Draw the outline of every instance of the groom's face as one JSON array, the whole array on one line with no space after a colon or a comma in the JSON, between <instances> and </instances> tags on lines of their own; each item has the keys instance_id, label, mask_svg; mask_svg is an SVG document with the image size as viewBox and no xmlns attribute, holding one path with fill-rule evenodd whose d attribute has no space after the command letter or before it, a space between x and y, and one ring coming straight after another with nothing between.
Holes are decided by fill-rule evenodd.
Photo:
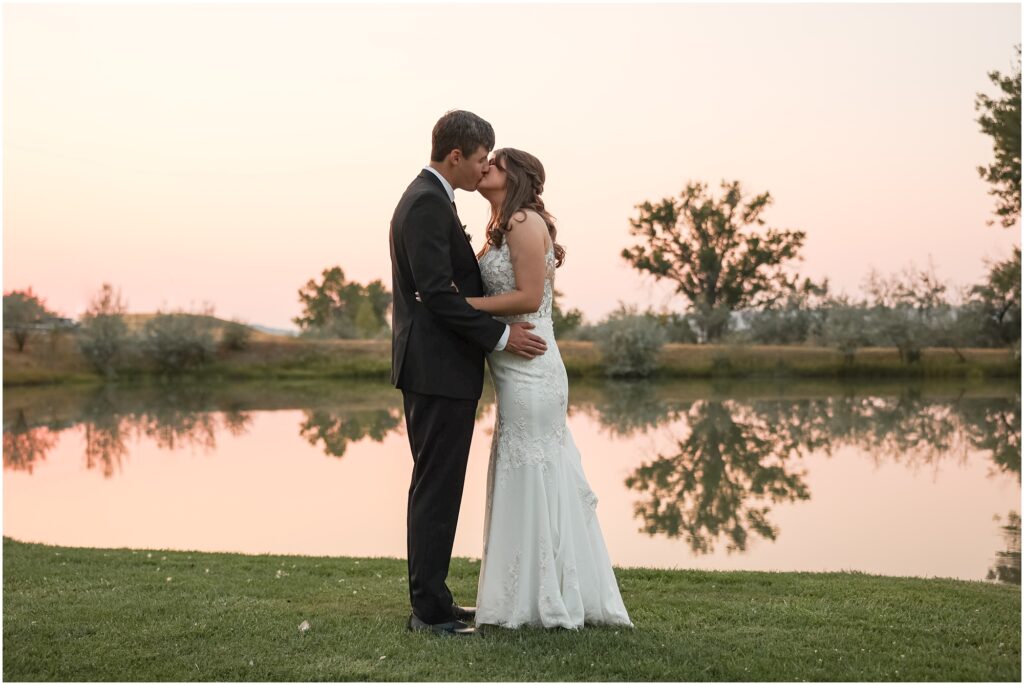
<instances>
[{"instance_id":1,"label":"groom's face","mask_svg":"<svg viewBox=\"0 0 1024 685\"><path fill-rule=\"evenodd\" d=\"M460 189L468 191L474 191L482 180L489 166L488 156L489 152L484 146L480 146L472 154L459 156L459 161L456 166L457 176L455 185Z\"/></svg>"}]
</instances>

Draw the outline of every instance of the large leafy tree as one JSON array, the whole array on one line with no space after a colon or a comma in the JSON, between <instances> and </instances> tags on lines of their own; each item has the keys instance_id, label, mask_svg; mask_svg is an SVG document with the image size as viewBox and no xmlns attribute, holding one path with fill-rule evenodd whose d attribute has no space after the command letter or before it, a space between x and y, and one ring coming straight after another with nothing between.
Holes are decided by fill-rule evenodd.
<instances>
[{"instance_id":1,"label":"large leafy tree","mask_svg":"<svg viewBox=\"0 0 1024 685\"><path fill-rule=\"evenodd\" d=\"M722 181L722 197L712 197L705 182L689 182L679 198L669 197L654 205L648 201L636 206L640 214L631 221L631 234L640 238L640 243L622 251L622 257L638 270L675 283L677 292L685 296L695 308L695 320L705 340L716 340L727 330L729 312L739 309L771 306L797 287L798 276L786 274L783 267L789 260L798 259L806 232L770 228L762 232L751 230L765 225L762 214L773 200L768 192L745 200L739 181Z\"/></svg>"},{"instance_id":2,"label":"large leafy tree","mask_svg":"<svg viewBox=\"0 0 1024 685\"><path fill-rule=\"evenodd\" d=\"M302 316L292 318L305 335L344 338L369 338L381 336L389 330L386 317L392 302L391 294L378 279L364 286L356 282L347 282L343 271L338 265L322 272L323 281L319 283L312 279L298 292L303 308Z\"/></svg>"},{"instance_id":3,"label":"large leafy tree","mask_svg":"<svg viewBox=\"0 0 1024 685\"><path fill-rule=\"evenodd\" d=\"M1021 195L1021 47L1017 45L1017 63L1013 71L1006 75L994 70L987 75L999 91L999 95L992 97L982 93L976 93L975 107L981 114L977 120L983 132L992 137L995 160L991 165L978 167L979 174L992 186L989 192L997 198L997 214L1003 227L1011 227L1020 219Z\"/></svg>"}]
</instances>

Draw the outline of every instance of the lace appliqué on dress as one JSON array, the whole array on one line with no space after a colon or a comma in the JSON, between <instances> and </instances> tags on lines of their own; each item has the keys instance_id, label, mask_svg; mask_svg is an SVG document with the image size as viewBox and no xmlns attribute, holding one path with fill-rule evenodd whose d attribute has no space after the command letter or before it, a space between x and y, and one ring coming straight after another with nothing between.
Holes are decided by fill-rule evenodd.
<instances>
[{"instance_id":1,"label":"lace appliqu\u00e9 on dress","mask_svg":"<svg viewBox=\"0 0 1024 685\"><path fill-rule=\"evenodd\" d=\"M479 263L487 297L512 291L516 286L515 274L508 251L508 244L506 239L499 248L490 247ZM509 316L496 316L497 319L509 323L520 321L532 321L550 319L553 305L553 285L556 267L553 245L545 255L546 265L545 285L540 307L535 313Z\"/></svg>"}]
</instances>

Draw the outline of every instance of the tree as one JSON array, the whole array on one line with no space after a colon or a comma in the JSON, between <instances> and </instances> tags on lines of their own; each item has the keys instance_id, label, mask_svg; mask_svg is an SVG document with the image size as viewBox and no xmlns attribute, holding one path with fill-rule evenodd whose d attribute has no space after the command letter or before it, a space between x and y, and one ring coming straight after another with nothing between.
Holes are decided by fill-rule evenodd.
<instances>
[{"instance_id":1,"label":"tree","mask_svg":"<svg viewBox=\"0 0 1024 685\"><path fill-rule=\"evenodd\" d=\"M582 324L583 316L582 312L576 308L563 312L559 304L559 298L564 295L557 289L553 291L552 312L552 316L553 328L556 339L562 338L573 332Z\"/></svg>"},{"instance_id":2,"label":"tree","mask_svg":"<svg viewBox=\"0 0 1024 685\"><path fill-rule=\"evenodd\" d=\"M910 264L901 274L886 278L873 269L866 280L866 289L872 298L866 321L870 336L879 343L895 346L898 350L901 360L906 363L920 362L922 348L936 343L940 338L948 320L950 307L945 297L947 286L937 278L931 265L926 269L918 269Z\"/></svg>"},{"instance_id":3,"label":"tree","mask_svg":"<svg viewBox=\"0 0 1024 685\"><path fill-rule=\"evenodd\" d=\"M129 334L124 318L128 305L122 300L120 291L115 292L111 284L104 282L99 293L94 297L82 319L83 328L78 340L80 350L97 371L109 377L114 375L117 362L124 351L129 339Z\"/></svg>"},{"instance_id":4,"label":"tree","mask_svg":"<svg viewBox=\"0 0 1024 685\"><path fill-rule=\"evenodd\" d=\"M1008 260L991 264L986 282L973 286L970 292L976 298L981 310L983 322L982 332L993 343L999 345L1009 345L1020 340L1021 326L1021 248L1017 246Z\"/></svg>"},{"instance_id":5,"label":"tree","mask_svg":"<svg viewBox=\"0 0 1024 685\"><path fill-rule=\"evenodd\" d=\"M23 291L14 290L4 294L3 299L3 329L10 332L16 344L18 352L23 352L28 339L35 323L41 319L54 314L47 309L44 301L34 294L31 287Z\"/></svg>"},{"instance_id":6,"label":"tree","mask_svg":"<svg viewBox=\"0 0 1024 685\"><path fill-rule=\"evenodd\" d=\"M995 160L990 166L978 166L980 176L992 186L989 193L997 198L997 214L1003 227L1011 227L1019 220L1021 204L1021 48L1019 44L1016 48L1017 57L1015 67L1010 74L1004 75L997 71L988 72L989 78L1002 94L994 98L982 93L976 93L975 109L982 113L977 120L983 133L992 137Z\"/></svg>"},{"instance_id":7,"label":"tree","mask_svg":"<svg viewBox=\"0 0 1024 685\"><path fill-rule=\"evenodd\" d=\"M303 306L303 315L292 319L302 330L303 335L344 338L370 338L385 335L389 329L386 317L392 301L391 294L378 279L365 286L355 282L347 282L343 271L338 265L322 272L323 281L319 284L311 279L298 293Z\"/></svg>"},{"instance_id":8,"label":"tree","mask_svg":"<svg viewBox=\"0 0 1024 685\"><path fill-rule=\"evenodd\" d=\"M947 346L956 354L960 363L966 363L967 359L963 352L963 348L986 346L982 333L985 324L983 311L978 300L970 298L970 287L957 288L959 303L948 307L946 316L936 321L934 346Z\"/></svg>"},{"instance_id":9,"label":"tree","mask_svg":"<svg viewBox=\"0 0 1024 685\"><path fill-rule=\"evenodd\" d=\"M675 283L677 292L685 296L695 308L696 318L704 340L718 339L727 329L729 312L737 309L770 306L796 287L797 276L788 276L781 270L786 261L800 258L798 254L806 235L803 231L768 229L764 234L747 232L748 227L763 226L762 213L773 200L767 191L745 202L740 182L721 183L724 194L719 200L708 194L706 183L689 182L678 199L670 197L653 206L649 201L636 206L640 215L631 221L631 235L641 237L642 243L623 250L621 254L635 269Z\"/></svg>"}]
</instances>

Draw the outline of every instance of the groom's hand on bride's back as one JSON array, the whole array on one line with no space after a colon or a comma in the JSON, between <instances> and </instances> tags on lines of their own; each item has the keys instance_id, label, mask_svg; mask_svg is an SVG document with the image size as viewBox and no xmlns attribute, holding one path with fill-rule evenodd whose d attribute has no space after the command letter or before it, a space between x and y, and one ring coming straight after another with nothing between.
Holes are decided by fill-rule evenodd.
<instances>
[{"instance_id":1,"label":"groom's hand on bride's back","mask_svg":"<svg viewBox=\"0 0 1024 685\"><path fill-rule=\"evenodd\" d=\"M504 349L509 352L528 359L532 359L546 352L547 346L544 339L530 332L535 326L531 323L520 322L511 324L509 338Z\"/></svg>"}]
</instances>

